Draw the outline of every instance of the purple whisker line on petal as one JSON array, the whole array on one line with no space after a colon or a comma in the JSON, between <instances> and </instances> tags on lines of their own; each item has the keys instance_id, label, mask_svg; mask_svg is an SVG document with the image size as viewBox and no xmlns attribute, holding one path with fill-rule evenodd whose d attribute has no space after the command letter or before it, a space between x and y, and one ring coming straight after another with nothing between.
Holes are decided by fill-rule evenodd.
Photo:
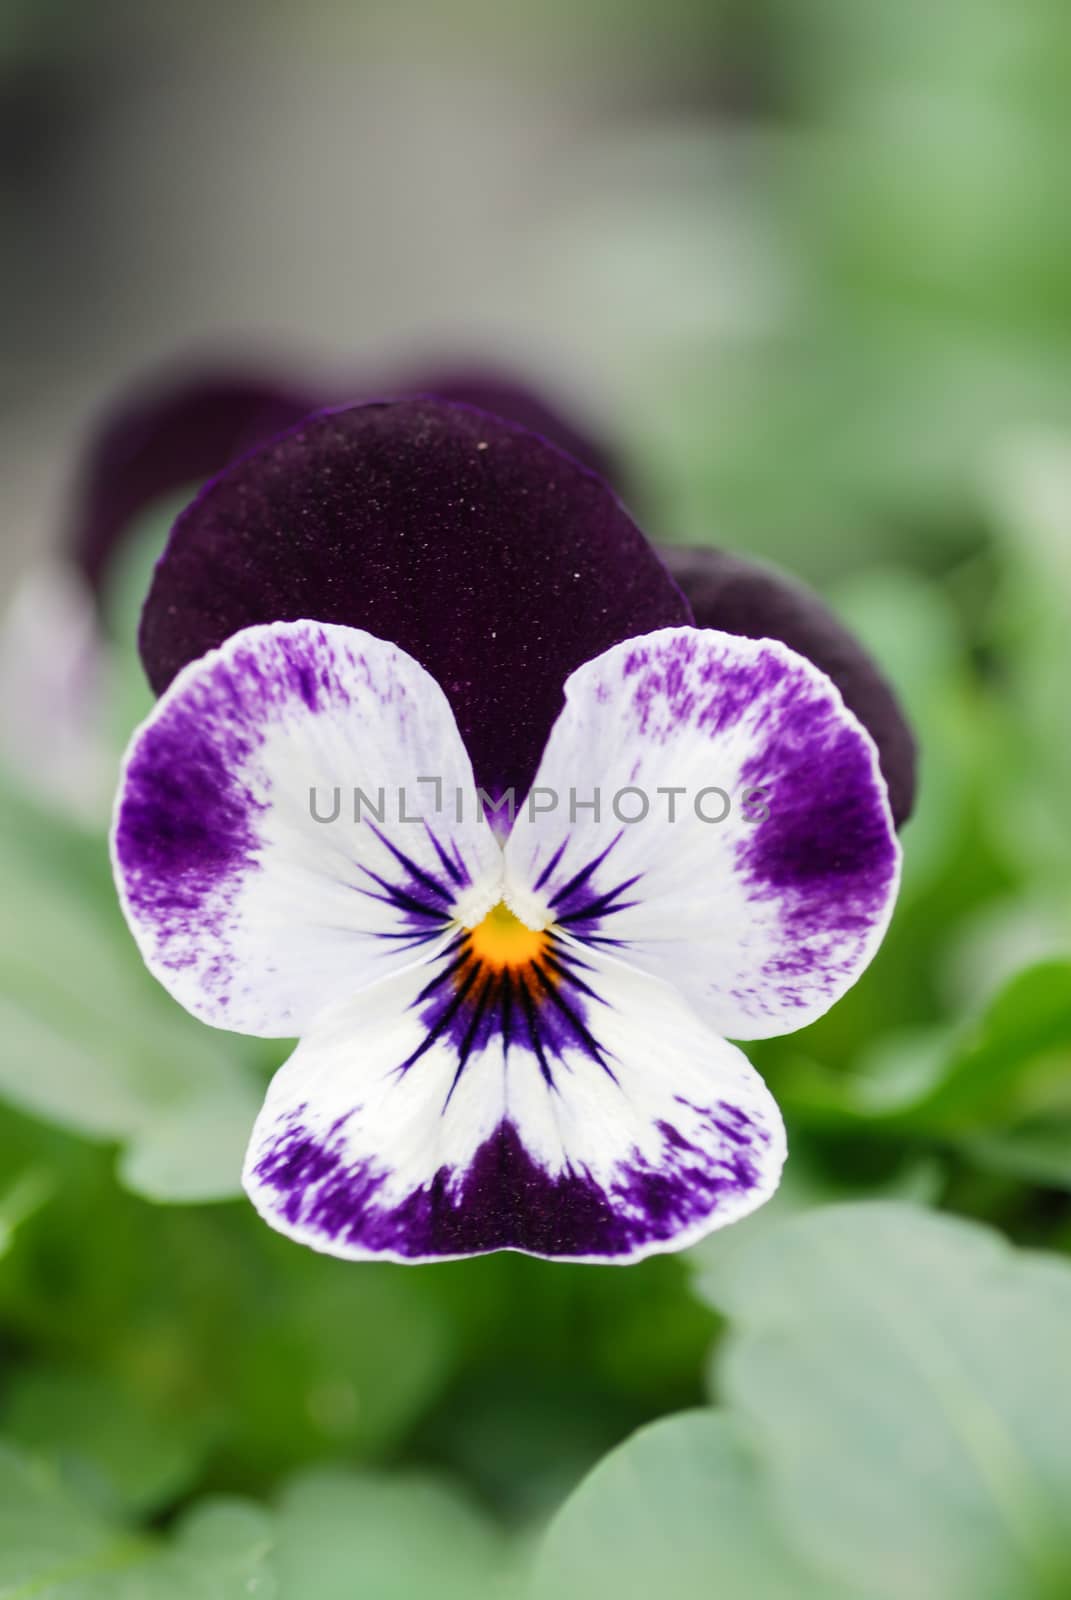
<instances>
[{"instance_id":1,"label":"purple whisker line on petal","mask_svg":"<svg viewBox=\"0 0 1071 1600\"><path fill-rule=\"evenodd\" d=\"M447 1109L451 1099L472 1054L495 984L491 975L486 975L477 992L468 1025L459 1046L457 1063L453 1077L442 1107L443 1114Z\"/></svg>"},{"instance_id":2,"label":"purple whisker line on petal","mask_svg":"<svg viewBox=\"0 0 1071 1600\"><path fill-rule=\"evenodd\" d=\"M581 952L590 941L586 936L583 945L579 944L573 936L555 939L552 948L553 959L570 969L570 974L576 969L583 971L592 972L596 970L594 964L584 958Z\"/></svg>"},{"instance_id":3,"label":"purple whisker line on petal","mask_svg":"<svg viewBox=\"0 0 1071 1600\"><path fill-rule=\"evenodd\" d=\"M424 825L426 833L444 869L455 886L459 888L467 886L472 881L461 857L455 841L453 846L455 854L454 858L445 850L434 831L425 819Z\"/></svg>"},{"instance_id":4,"label":"purple whisker line on petal","mask_svg":"<svg viewBox=\"0 0 1071 1600\"><path fill-rule=\"evenodd\" d=\"M554 1089L554 1078L547 1057L539 1026L539 1022L533 997L527 987L522 985L518 991L522 1010L525 1018L530 1046L536 1057L542 1078L548 1089Z\"/></svg>"},{"instance_id":5,"label":"purple whisker line on petal","mask_svg":"<svg viewBox=\"0 0 1071 1600\"><path fill-rule=\"evenodd\" d=\"M583 887L604 862L623 837L624 830L620 829L598 855L592 858L563 886L557 890L551 898L550 904L555 907L566 901ZM548 866L547 872L556 865L566 846L567 839ZM537 888L542 886L546 876L546 871L537 883Z\"/></svg>"},{"instance_id":6,"label":"purple whisker line on petal","mask_svg":"<svg viewBox=\"0 0 1071 1600\"><path fill-rule=\"evenodd\" d=\"M503 1049L503 1059L508 1062L510 1048L514 1040L513 1024L515 999L513 984L508 984L503 986L499 1004L499 1026Z\"/></svg>"},{"instance_id":7,"label":"purple whisker line on petal","mask_svg":"<svg viewBox=\"0 0 1071 1600\"><path fill-rule=\"evenodd\" d=\"M619 898L637 884L644 875L641 871L612 888L601 892L589 900L569 909L558 916L557 920L564 924L601 920L616 913L633 908L639 901L623 901Z\"/></svg>"},{"instance_id":8,"label":"purple whisker line on petal","mask_svg":"<svg viewBox=\"0 0 1071 1600\"><path fill-rule=\"evenodd\" d=\"M601 1005L605 1005L609 1003L581 978L577 974L575 968L579 966L587 970L592 970L584 963L576 962L568 965L553 953L549 953L543 957L545 965L553 975L567 982L587 998Z\"/></svg>"},{"instance_id":9,"label":"purple whisker line on petal","mask_svg":"<svg viewBox=\"0 0 1071 1600\"><path fill-rule=\"evenodd\" d=\"M408 1258L462 1255L504 1248L524 1249L548 1256L626 1256L653 1240L667 1239L715 1212L722 1203L751 1191L760 1180L758 1168L743 1148L711 1170L688 1141L669 1123L657 1124L663 1143L659 1158L649 1163L634 1152L610 1185L603 1187L584 1168L570 1167L553 1174L530 1155L510 1118L504 1118L462 1170L442 1166L430 1181L389 1205L382 1197L389 1173L372 1160L347 1164L337 1134L318 1141L304 1126L298 1112L256 1164L256 1176L274 1194L285 1217L328 1243Z\"/></svg>"},{"instance_id":10,"label":"purple whisker line on petal","mask_svg":"<svg viewBox=\"0 0 1071 1600\"><path fill-rule=\"evenodd\" d=\"M454 975L468 960L467 952L461 950L443 968L434 975L422 989L411 1004L410 1009L421 1004L430 997L454 976ZM457 950L461 942L460 937L451 943L444 955Z\"/></svg>"},{"instance_id":11,"label":"purple whisker line on petal","mask_svg":"<svg viewBox=\"0 0 1071 1600\"><path fill-rule=\"evenodd\" d=\"M604 935L584 929L582 937L586 945L602 949L625 950L630 949L631 940Z\"/></svg>"},{"instance_id":12,"label":"purple whisker line on petal","mask_svg":"<svg viewBox=\"0 0 1071 1600\"><path fill-rule=\"evenodd\" d=\"M518 1010L525 1019L529 1047L547 1084L553 1086L555 1064L561 1062L567 1050L579 1049L604 1071L609 1071L607 1055L588 1028L584 1010L586 1004L606 1004L572 969L573 960L550 935L544 954L522 967L489 968L470 948L467 935L461 935L441 956L443 964L424 985L410 1008L418 1011L427 1031L424 1039L399 1068L404 1073L416 1064L434 1043L448 1039L459 1056L459 1075L475 1052L485 1050L494 1038L513 1044L513 1019Z\"/></svg>"},{"instance_id":13,"label":"purple whisker line on petal","mask_svg":"<svg viewBox=\"0 0 1071 1600\"><path fill-rule=\"evenodd\" d=\"M400 1065L398 1071L403 1073L409 1070L437 1041L451 1030L451 1026L461 1012L467 998L480 976L479 969L474 967L461 978L454 993L441 1012L435 1013L427 1024L427 1032L423 1041ZM434 1004L438 998L432 994L431 999Z\"/></svg>"},{"instance_id":14,"label":"purple whisker line on petal","mask_svg":"<svg viewBox=\"0 0 1071 1600\"><path fill-rule=\"evenodd\" d=\"M448 888L435 878L396 846L375 824L369 823L372 832L401 866L405 868L413 880L426 888L429 892L449 906L452 902L453 897Z\"/></svg>"},{"instance_id":15,"label":"purple whisker line on petal","mask_svg":"<svg viewBox=\"0 0 1071 1600\"><path fill-rule=\"evenodd\" d=\"M436 919L444 926L449 919L439 905L420 900L415 892L406 887L394 884L364 864L358 864L360 870L384 892L378 894L368 888L361 888L357 891L371 899L394 906L398 909L424 919Z\"/></svg>"},{"instance_id":16,"label":"purple whisker line on petal","mask_svg":"<svg viewBox=\"0 0 1071 1600\"><path fill-rule=\"evenodd\" d=\"M569 837L567 834L551 856L536 879L533 885L533 889L536 893L543 888L552 874L557 868L569 844Z\"/></svg>"},{"instance_id":17,"label":"purple whisker line on petal","mask_svg":"<svg viewBox=\"0 0 1071 1600\"><path fill-rule=\"evenodd\" d=\"M546 1002L555 1006L587 1053L607 1074L614 1082L618 1082L617 1076L609 1065L608 1054L594 1037L582 1019L564 997L551 977L545 974L537 961L532 967Z\"/></svg>"},{"instance_id":18,"label":"purple whisker line on petal","mask_svg":"<svg viewBox=\"0 0 1071 1600\"><path fill-rule=\"evenodd\" d=\"M368 936L383 942L392 942L405 949L431 943L443 933L449 924L444 921L428 929L414 927L409 929L396 931L372 931Z\"/></svg>"}]
</instances>

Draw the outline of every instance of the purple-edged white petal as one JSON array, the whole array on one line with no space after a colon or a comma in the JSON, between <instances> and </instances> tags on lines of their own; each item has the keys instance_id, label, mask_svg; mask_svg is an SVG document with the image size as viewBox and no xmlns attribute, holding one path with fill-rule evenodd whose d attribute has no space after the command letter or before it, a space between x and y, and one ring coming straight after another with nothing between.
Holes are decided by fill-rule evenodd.
<instances>
[{"instance_id":1,"label":"purple-edged white petal","mask_svg":"<svg viewBox=\"0 0 1071 1600\"><path fill-rule=\"evenodd\" d=\"M306 621L252 626L183 670L131 741L116 805L112 858L127 919L152 972L187 1009L213 1025L269 1036L297 1035L326 1006L411 963L427 958L444 936L459 905L477 909L498 899L500 849L472 805L461 825L445 818L439 803L457 787L472 794L472 771L447 700L436 682L407 653L360 630Z\"/></svg>"},{"instance_id":2,"label":"purple-edged white petal","mask_svg":"<svg viewBox=\"0 0 1071 1600\"><path fill-rule=\"evenodd\" d=\"M482 970L462 932L432 963L386 980L323 1016L274 1079L253 1134L243 1182L266 1221L299 1241L344 1258L385 1257L410 1262L511 1248L551 1258L625 1262L686 1244L758 1207L777 1187L785 1149L781 1117L764 1084L737 1048L712 1034L670 986L549 934L538 956L525 967Z\"/></svg>"},{"instance_id":3,"label":"purple-edged white petal","mask_svg":"<svg viewBox=\"0 0 1071 1600\"><path fill-rule=\"evenodd\" d=\"M818 1017L857 979L875 952L891 915L899 875L899 851L873 741L820 670L778 641L755 641L710 630L666 629L616 646L577 670L566 683L566 706L551 734L528 805L521 808L507 846L507 900L520 917L534 925L548 923L677 985L715 1031L741 1040L791 1031ZM599 814L589 805L598 790Z\"/></svg>"}]
</instances>

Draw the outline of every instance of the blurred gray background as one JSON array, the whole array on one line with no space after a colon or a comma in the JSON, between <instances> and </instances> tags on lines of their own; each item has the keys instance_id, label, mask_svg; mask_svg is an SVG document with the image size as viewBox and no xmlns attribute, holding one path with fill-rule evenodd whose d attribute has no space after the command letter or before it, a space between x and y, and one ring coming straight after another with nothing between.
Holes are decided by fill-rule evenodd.
<instances>
[{"instance_id":1,"label":"blurred gray background","mask_svg":"<svg viewBox=\"0 0 1071 1600\"><path fill-rule=\"evenodd\" d=\"M123 382L160 362L260 357L378 376L445 360L482 358L536 379L592 417L613 420L642 401L643 386L715 326L744 327L764 290L739 205L726 190L726 164L711 133L731 128L754 94L743 52L746 29L724 28L725 47L689 6L588 5L516 9L490 3L139 5L5 2L0 64L5 209L3 410L0 414L0 509L6 578L60 527L72 460L86 422Z\"/></svg>"}]
</instances>

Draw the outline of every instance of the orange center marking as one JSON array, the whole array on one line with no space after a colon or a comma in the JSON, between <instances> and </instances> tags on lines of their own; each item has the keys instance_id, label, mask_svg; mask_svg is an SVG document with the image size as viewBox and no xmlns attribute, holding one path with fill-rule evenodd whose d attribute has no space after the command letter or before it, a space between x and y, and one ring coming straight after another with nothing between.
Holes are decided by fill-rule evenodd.
<instances>
[{"instance_id":1,"label":"orange center marking","mask_svg":"<svg viewBox=\"0 0 1071 1600\"><path fill-rule=\"evenodd\" d=\"M548 941L546 932L531 929L519 920L504 902L499 901L469 933L470 952L485 965L495 970L522 968L537 960L545 950Z\"/></svg>"}]
</instances>

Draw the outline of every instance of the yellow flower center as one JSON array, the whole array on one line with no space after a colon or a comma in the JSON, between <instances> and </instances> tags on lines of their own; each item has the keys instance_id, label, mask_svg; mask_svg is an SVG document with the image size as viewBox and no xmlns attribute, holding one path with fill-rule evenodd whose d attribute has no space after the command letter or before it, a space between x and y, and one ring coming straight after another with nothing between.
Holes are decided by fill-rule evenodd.
<instances>
[{"instance_id":1,"label":"yellow flower center","mask_svg":"<svg viewBox=\"0 0 1071 1600\"><path fill-rule=\"evenodd\" d=\"M546 932L532 929L519 920L504 902L500 900L485 916L481 922L469 931L470 953L487 966L495 970L525 967L539 958L548 943Z\"/></svg>"}]
</instances>

